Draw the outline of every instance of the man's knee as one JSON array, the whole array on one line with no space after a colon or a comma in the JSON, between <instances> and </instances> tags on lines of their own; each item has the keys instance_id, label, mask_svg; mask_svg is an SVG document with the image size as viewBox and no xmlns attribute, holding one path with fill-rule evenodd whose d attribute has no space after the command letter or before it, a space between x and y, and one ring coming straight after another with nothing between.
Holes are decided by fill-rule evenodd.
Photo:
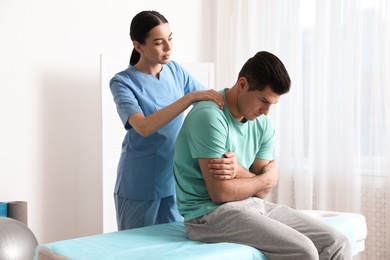
<instances>
[{"instance_id":1,"label":"man's knee","mask_svg":"<svg viewBox=\"0 0 390 260\"><path fill-rule=\"evenodd\" d=\"M301 259L313 260L318 259L318 251L313 242L308 238L307 239L303 239L297 244L300 256L294 259Z\"/></svg>"},{"instance_id":2,"label":"man's knee","mask_svg":"<svg viewBox=\"0 0 390 260\"><path fill-rule=\"evenodd\" d=\"M320 253L320 259L348 260L353 258L352 257L352 250L350 242L348 238L342 233L337 230L333 230L335 231L329 233L328 245L326 249L321 252Z\"/></svg>"},{"instance_id":3,"label":"man's knee","mask_svg":"<svg viewBox=\"0 0 390 260\"><path fill-rule=\"evenodd\" d=\"M337 231L338 232L333 233L332 236L334 240L334 256L331 258L334 259L352 259L352 250L350 242L348 238L342 233Z\"/></svg>"}]
</instances>

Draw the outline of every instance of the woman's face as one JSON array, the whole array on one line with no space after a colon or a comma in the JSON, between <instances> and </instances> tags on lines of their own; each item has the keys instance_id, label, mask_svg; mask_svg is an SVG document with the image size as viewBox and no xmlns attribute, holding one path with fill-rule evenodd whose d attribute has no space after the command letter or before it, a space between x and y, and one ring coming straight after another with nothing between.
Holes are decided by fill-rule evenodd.
<instances>
[{"instance_id":1,"label":"woman's face","mask_svg":"<svg viewBox=\"0 0 390 260\"><path fill-rule=\"evenodd\" d=\"M170 27L168 23L164 23L157 26L150 30L144 44L139 44L139 51L141 55L141 59L145 59L148 63L155 64L167 64L169 61L172 48L172 33Z\"/></svg>"}]
</instances>

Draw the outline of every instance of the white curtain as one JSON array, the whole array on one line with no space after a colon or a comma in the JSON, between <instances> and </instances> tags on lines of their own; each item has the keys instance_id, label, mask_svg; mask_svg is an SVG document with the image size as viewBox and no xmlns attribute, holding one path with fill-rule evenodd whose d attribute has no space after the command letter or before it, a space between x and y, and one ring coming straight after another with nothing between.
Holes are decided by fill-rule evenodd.
<instances>
[{"instance_id":1,"label":"white curtain","mask_svg":"<svg viewBox=\"0 0 390 260\"><path fill-rule=\"evenodd\" d=\"M261 49L277 54L285 64L292 79L292 88L271 111L277 130L276 156L280 171L279 184L271 199L301 209L315 209L362 213L367 217L369 236L366 242L366 259L390 259L390 191L390 151L390 78L390 2L383 0L303 0L299 1L283 0L213 0L215 41L216 85L219 89L232 86L243 63ZM378 221L383 221L384 225L378 227Z\"/></svg>"}]
</instances>

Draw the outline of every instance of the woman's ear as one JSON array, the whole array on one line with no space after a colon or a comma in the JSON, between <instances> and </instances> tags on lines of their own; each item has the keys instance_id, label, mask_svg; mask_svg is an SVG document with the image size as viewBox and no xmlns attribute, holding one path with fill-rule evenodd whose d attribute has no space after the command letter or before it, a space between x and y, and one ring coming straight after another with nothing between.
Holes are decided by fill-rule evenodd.
<instances>
[{"instance_id":1,"label":"woman's ear","mask_svg":"<svg viewBox=\"0 0 390 260\"><path fill-rule=\"evenodd\" d=\"M134 48L137 52L141 53L141 44L137 41L133 41L133 46Z\"/></svg>"}]
</instances>

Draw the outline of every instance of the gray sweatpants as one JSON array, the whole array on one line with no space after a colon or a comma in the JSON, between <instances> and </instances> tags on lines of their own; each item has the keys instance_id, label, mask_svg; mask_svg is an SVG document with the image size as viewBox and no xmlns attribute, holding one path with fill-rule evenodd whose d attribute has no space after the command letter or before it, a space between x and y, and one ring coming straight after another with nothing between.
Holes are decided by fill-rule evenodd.
<instances>
[{"instance_id":1,"label":"gray sweatpants","mask_svg":"<svg viewBox=\"0 0 390 260\"><path fill-rule=\"evenodd\" d=\"M319 220L291 208L281 205L270 203L256 197L252 197L242 201L231 202L223 204L212 212L203 216L185 222L185 226L188 237L192 240L207 242L230 242L248 245L260 249L270 260L275 259L282 259L313 260L317 259L328 260L332 259L343 260L348 260L352 259L351 252L351 247L347 237L337 230Z\"/></svg>"}]
</instances>

